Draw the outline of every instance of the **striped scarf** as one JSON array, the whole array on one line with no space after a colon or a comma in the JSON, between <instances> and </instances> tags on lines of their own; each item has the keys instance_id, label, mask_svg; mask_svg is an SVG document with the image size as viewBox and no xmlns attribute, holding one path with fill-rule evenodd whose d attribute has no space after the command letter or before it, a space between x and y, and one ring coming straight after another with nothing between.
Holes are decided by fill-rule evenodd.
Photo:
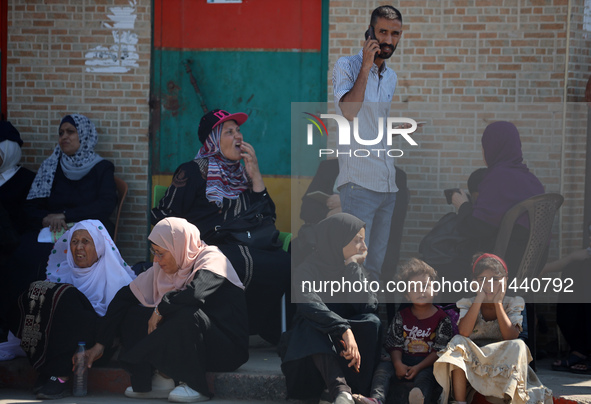
<instances>
[{"instance_id":1,"label":"striped scarf","mask_svg":"<svg viewBox=\"0 0 591 404\"><path fill-rule=\"evenodd\" d=\"M208 169L206 191L206 196L209 202L215 202L218 207L222 207L224 198L235 199L249 187L249 180L246 171L239 161L229 160L221 154L220 143L221 133L223 125L218 125L210 134L194 159L204 158L208 158Z\"/></svg>"}]
</instances>

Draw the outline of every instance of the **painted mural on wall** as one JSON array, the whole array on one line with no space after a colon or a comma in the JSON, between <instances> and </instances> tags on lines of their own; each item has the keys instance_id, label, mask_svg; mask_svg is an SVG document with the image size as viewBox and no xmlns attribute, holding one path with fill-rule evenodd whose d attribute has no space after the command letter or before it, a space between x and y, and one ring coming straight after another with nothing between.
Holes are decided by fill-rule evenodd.
<instances>
[{"instance_id":1,"label":"painted mural on wall","mask_svg":"<svg viewBox=\"0 0 591 404\"><path fill-rule=\"evenodd\" d=\"M129 0L129 6L121 7L109 7L110 12L107 16L110 21L103 23L104 27L111 29L114 43L108 46L100 45L93 48L85 54L86 62L86 71L93 73L124 73L129 71L134 67L138 67L138 62L139 56L137 52L138 35L133 32L137 15L136 12L137 0Z\"/></svg>"}]
</instances>

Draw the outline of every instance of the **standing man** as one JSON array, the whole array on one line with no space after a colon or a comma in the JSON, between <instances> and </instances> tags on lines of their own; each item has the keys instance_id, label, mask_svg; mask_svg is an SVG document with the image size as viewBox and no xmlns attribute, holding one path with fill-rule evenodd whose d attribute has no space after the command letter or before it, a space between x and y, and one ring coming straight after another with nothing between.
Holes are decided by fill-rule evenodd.
<instances>
[{"instance_id":1,"label":"standing man","mask_svg":"<svg viewBox=\"0 0 591 404\"><path fill-rule=\"evenodd\" d=\"M397 83L396 73L386 65L385 60L392 56L402 35L402 14L393 6L381 6L373 10L363 49L356 55L341 58L336 62L333 73L333 88L336 110L351 122L357 116L359 137L363 140L372 140L377 138L379 133L378 118L382 117L385 123L390 111L390 105ZM365 265L370 282L379 280L388 241L392 217L398 189L395 179L396 171L393 158L388 156L385 151L390 148L387 144L387 136L384 135L381 143L371 146L360 145L353 137L350 145L339 146L339 173L337 184L340 191L342 211L356 216L366 223L366 243L369 249ZM353 152L357 149L366 149L374 150L368 157L356 157Z\"/></svg>"}]
</instances>

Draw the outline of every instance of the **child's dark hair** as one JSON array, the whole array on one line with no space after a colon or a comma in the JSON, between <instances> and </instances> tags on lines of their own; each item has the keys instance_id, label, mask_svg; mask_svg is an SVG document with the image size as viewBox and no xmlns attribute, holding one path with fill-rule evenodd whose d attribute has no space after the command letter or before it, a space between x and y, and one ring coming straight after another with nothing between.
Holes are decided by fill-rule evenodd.
<instances>
[{"instance_id":1,"label":"child's dark hair","mask_svg":"<svg viewBox=\"0 0 591 404\"><path fill-rule=\"evenodd\" d=\"M507 276L508 272L505 262L499 257L493 254L483 253L476 253L473 257L472 271L475 278L479 275L486 270L490 270L497 276Z\"/></svg>"},{"instance_id":2,"label":"child's dark hair","mask_svg":"<svg viewBox=\"0 0 591 404\"><path fill-rule=\"evenodd\" d=\"M396 280L399 281L408 282L411 278L422 275L426 274L430 279L430 281L434 281L438 279L436 270L430 266L422 260L416 258L412 258L402 265L398 271L396 276Z\"/></svg>"}]
</instances>

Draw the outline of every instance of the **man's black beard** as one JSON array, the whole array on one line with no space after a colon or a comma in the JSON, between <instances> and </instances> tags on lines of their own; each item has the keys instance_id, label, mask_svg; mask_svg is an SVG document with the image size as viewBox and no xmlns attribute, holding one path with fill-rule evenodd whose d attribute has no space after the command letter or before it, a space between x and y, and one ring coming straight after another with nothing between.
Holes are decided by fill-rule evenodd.
<instances>
[{"instance_id":1,"label":"man's black beard","mask_svg":"<svg viewBox=\"0 0 591 404\"><path fill-rule=\"evenodd\" d=\"M376 56L384 60L390 58L394 53L397 47L397 44L396 46L392 46L388 44L384 43L380 44L380 53ZM385 56L382 55L382 48L392 49L391 53L389 55Z\"/></svg>"}]
</instances>

